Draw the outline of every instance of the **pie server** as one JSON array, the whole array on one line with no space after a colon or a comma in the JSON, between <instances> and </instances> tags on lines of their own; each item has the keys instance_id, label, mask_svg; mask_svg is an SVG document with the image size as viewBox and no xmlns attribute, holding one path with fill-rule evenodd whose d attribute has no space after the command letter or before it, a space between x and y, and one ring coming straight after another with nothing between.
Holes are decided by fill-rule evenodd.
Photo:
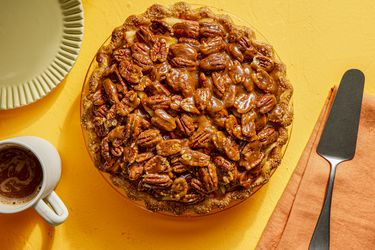
<instances>
[{"instance_id":1,"label":"pie server","mask_svg":"<svg viewBox=\"0 0 375 250\"><path fill-rule=\"evenodd\" d=\"M327 120L317 149L317 153L328 161L331 165L329 180L326 192L324 203L309 246L309 250L322 249L329 249L330 233L330 210L335 173L338 164L346 160L350 160L354 157L355 153L361 107L364 85L364 74L360 71L356 69L350 69L343 76Z\"/></svg>"}]
</instances>

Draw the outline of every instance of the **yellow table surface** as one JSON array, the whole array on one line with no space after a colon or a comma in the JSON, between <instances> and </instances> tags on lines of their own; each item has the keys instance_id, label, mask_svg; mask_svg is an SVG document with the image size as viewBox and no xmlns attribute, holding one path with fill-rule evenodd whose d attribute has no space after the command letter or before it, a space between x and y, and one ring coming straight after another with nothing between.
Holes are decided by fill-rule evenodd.
<instances>
[{"instance_id":1,"label":"yellow table surface","mask_svg":"<svg viewBox=\"0 0 375 250\"><path fill-rule=\"evenodd\" d=\"M122 23L127 16L142 12L155 1L148 0L132 1L128 0L84 0L85 33L81 51L77 62L65 80L48 96L33 104L16 110L0 111L0 139L23 135L35 135L46 139L56 146L61 155L63 164L62 178L56 190L69 209L70 215L65 223L55 228L47 225L33 209L11 215L0 215L0 249L190 249L250 249L254 248L280 196L283 191L307 141L330 87L339 82L343 73L350 68L359 68L366 74L365 92L375 95L375 2L370 0L355 1L341 0L323 1L299 0L301 1L282 0L270 1L258 0L202 1L208 5L223 9L249 22L260 31L274 47L281 59L287 66L288 77L294 86L294 104L295 116L291 140L281 165L267 185L245 202L238 206L218 214L189 220L184 220L154 215L135 207L124 199L109 186L94 167L85 148L80 126L80 112L79 105L81 88L89 65L97 50L114 28ZM157 1L162 4L169 4L173 1Z\"/></svg>"}]
</instances>

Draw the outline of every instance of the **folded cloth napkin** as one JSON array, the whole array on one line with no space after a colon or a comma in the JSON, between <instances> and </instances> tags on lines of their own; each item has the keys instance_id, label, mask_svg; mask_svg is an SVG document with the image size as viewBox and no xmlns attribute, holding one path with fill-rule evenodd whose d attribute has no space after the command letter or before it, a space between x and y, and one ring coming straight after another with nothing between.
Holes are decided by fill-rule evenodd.
<instances>
[{"instance_id":1,"label":"folded cloth napkin","mask_svg":"<svg viewBox=\"0 0 375 250\"><path fill-rule=\"evenodd\" d=\"M355 157L350 161L343 162L338 166L334 184L331 212L330 249L375 249L375 97L366 95L363 99L358 138ZM316 153L317 145L336 92L336 88L332 88L309 141L288 184L279 201L257 245L257 249L307 249L321 210L325 195L326 186L329 176L329 163Z\"/></svg>"}]
</instances>

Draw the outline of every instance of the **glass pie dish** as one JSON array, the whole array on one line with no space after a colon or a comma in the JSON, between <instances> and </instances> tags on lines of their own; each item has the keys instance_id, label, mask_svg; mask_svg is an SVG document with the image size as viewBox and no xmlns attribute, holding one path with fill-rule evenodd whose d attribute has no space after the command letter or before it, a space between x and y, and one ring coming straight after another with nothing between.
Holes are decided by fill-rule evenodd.
<instances>
[{"instance_id":1,"label":"glass pie dish","mask_svg":"<svg viewBox=\"0 0 375 250\"><path fill-rule=\"evenodd\" d=\"M84 82L81 98L81 123L87 149L99 172L113 188L134 204L149 211L178 216L198 216L212 214L234 206L247 199L267 182L281 162L290 136L293 111L291 101L292 87L285 77L285 67L263 37L256 40L252 26L237 17L218 10L213 12L206 7L193 8L184 3L178 3L169 8L154 4L142 15L130 16L104 43L91 63Z\"/></svg>"}]
</instances>

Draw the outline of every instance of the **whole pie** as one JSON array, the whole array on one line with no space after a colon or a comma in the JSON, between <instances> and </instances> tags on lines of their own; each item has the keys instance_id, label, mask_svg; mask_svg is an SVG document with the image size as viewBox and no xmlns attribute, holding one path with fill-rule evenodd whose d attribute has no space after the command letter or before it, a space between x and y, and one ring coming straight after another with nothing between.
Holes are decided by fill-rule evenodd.
<instances>
[{"instance_id":1,"label":"whole pie","mask_svg":"<svg viewBox=\"0 0 375 250\"><path fill-rule=\"evenodd\" d=\"M114 29L110 40L99 49L96 58L96 66L85 85L82 97L82 123L87 139L88 148L97 168L110 175L113 183L124 190L130 199L142 201L147 209L176 215L187 214L204 214L223 209L247 198L268 181L271 175L280 163L282 156L282 148L288 138L287 126L293 121L290 102L292 88L285 75L285 66L277 59L271 46L255 39L255 34L250 28L235 25L228 16L215 14L207 8L193 9L185 3L178 3L168 8L160 5L153 5L144 14L128 17L123 25Z\"/></svg>"}]
</instances>

